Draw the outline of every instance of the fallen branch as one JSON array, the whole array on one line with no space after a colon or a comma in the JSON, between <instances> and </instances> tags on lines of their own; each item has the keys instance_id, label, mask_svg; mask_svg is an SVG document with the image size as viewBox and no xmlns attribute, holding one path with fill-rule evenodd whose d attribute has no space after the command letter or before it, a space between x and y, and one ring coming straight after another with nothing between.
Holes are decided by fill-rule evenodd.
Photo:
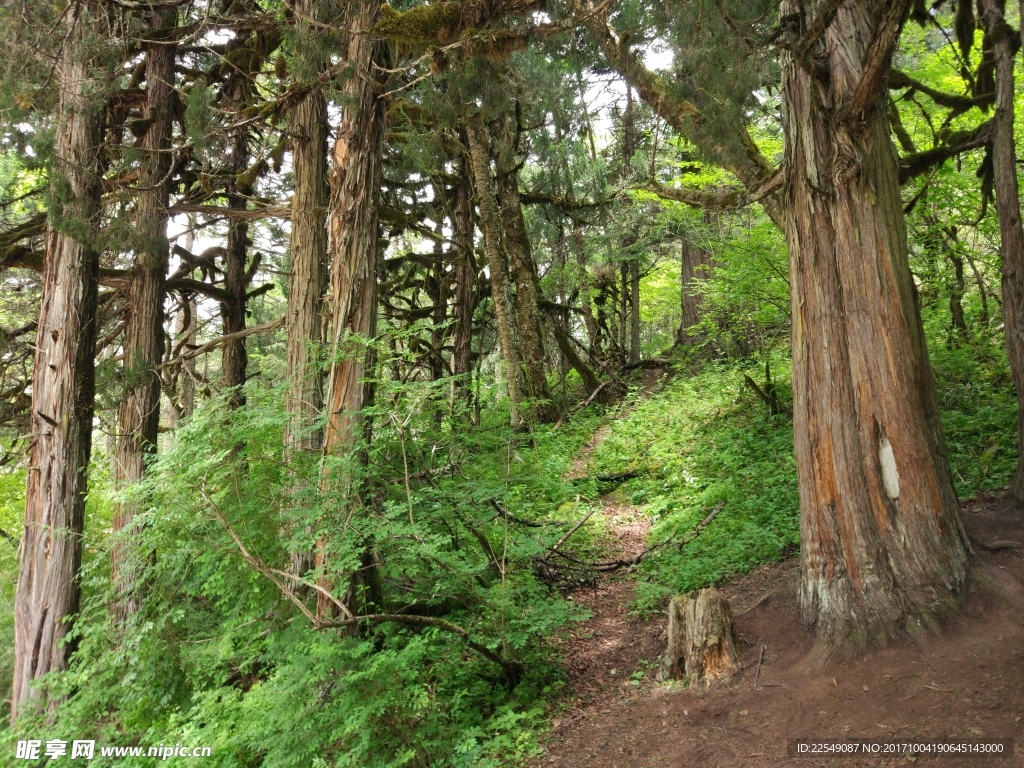
<instances>
[{"instance_id":1,"label":"fallen branch","mask_svg":"<svg viewBox=\"0 0 1024 768\"><path fill-rule=\"evenodd\" d=\"M549 548L549 552L542 558L545 562L549 559L550 555L557 552L560 546L566 542L570 537L580 529L595 512L596 508L589 511L575 526L558 540L553 546Z\"/></svg>"},{"instance_id":2,"label":"fallen branch","mask_svg":"<svg viewBox=\"0 0 1024 768\"><path fill-rule=\"evenodd\" d=\"M756 690L764 657L764 654L767 647L766 645L762 644L756 669L754 681L753 685L753 689Z\"/></svg>"},{"instance_id":3,"label":"fallen branch","mask_svg":"<svg viewBox=\"0 0 1024 768\"><path fill-rule=\"evenodd\" d=\"M489 503L496 509L497 513L491 520L492 521L498 517L502 517L510 522L532 528L544 528L545 524L518 518L509 513L494 499L490 499Z\"/></svg>"},{"instance_id":4,"label":"fallen branch","mask_svg":"<svg viewBox=\"0 0 1024 768\"><path fill-rule=\"evenodd\" d=\"M768 600L776 591L774 588L765 594L749 607L735 614L737 616L741 616L754 610Z\"/></svg>"},{"instance_id":5,"label":"fallen branch","mask_svg":"<svg viewBox=\"0 0 1024 768\"><path fill-rule=\"evenodd\" d=\"M584 410L591 404L601 391L602 391L612 382L606 381L597 386L591 394L574 412L578 412ZM552 429L558 430L564 422L568 414L560 417Z\"/></svg>"},{"instance_id":6,"label":"fallen branch","mask_svg":"<svg viewBox=\"0 0 1024 768\"><path fill-rule=\"evenodd\" d=\"M277 578L277 573L293 580L300 581L299 577L270 567L258 556L250 552L241 539L231 526L222 511L203 487L199 491L209 505L211 510L222 526L235 543L245 561L258 572L274 584L288 600L294 604L309 621L314 630L318 630L384 623L397 623L415 626L433 626L461 637L471 649L501 667L509 687L515 687L522 678L523 666L521 662L506 660L498 653L471 639L466 630L450 622L437 618L397 614L372 614L356 616L342 602L318 585L312 585L329 598L348 617L338 621L321 622L286 584Z\"/></svg>"},{"instance_id":7,"label":"fallen branch","mask_svg":"<svg viewBox=\"0 0 1024 768\"><path fill-rule=\"evenodd\" d=\"M320 622L313 627L318 630L332 628L348 627L360 624L397 623L418 626L432 626L457 635L463 639L470 648L482 656L497 664L503 669L509 686L513 687L521 680L523 669L521 662L506 660L498 653L471 639L468 632L461 627L445 620L429 617L399 614L370 614L333 622Z\"/></svg>"},{"instance_id":8,"label":"fallen branch","mask_svg":"<svg viewBox=\"0 0 1024 768\"><path fill-rule=\"evenodd\" d=\"M1004 550L1019 550L1024 549L1024 545L1020 542L1008 540L1002 540L989 543L981 542L975 542L979 547L989 552L994 552Z\"/></svg>"}]
</instances>

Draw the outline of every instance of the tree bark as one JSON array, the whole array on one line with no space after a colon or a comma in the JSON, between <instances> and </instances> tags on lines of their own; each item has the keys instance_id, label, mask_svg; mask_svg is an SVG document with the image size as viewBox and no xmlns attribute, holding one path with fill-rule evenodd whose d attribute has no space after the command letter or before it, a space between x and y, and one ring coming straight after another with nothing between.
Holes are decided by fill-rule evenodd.
<instances>
[{"instance_id":1,"label":"tree bark","mask_svg":"<svg viewBox=\"0 0 1024 768\"><path fill-rule=\"evenodd\" d=\"M374 27L381 5L373 0L361 0L350 7L346 59L352 72L341 90L342 115L332 153L332 166L329 174L328 247L332 265L330 285L331 316L330 365L326 403L327 411L324 450L327 455L342 458L334 470L325 469L324 481L355 509L363 502L363 469L367 459L364 447L370 424L363 411L373 403L374 389L372 378L375 366L374 337L376 333L379 193L382 181L382 144L385 131L385 105L377 96L378 71L374 64L383 45L364 32ZM367 545L361 567L348 578L344 602L358 613L380 601L371 547ZM324 620L333 615L335 605L322 594L318 594L317 617ZM321 540L316 555L318 570L326 566L326 548ZM321 586L333 590L333 579L322 577Z\"/></svg>"},{"instance_id":2,"label":"tree bark","mask_svg":"<svg viewBox=\"0 0 1024 768\"><path fill-rule=\"evenodd\" d=\"M681 323L677 335L677 344L687 345L693 342L691 331L701 320L701 296L695 293L695 280L706 278L712 263L711 253L704 249L684 240L681 249Z\"/></svg>"},{"instance_id":3,"label":"tree bark","mask_svg":"<svg viewBox=\"0 0 1024 768\"><path fill-rule=\"evenodd\" d=\"M452 374L462 379L455 385L467 396L469 392L469 374L471 370L472 321L475 307L475 287L477 271L474 256L474 237L472 213L472 185L465 159L461 157L458 162L459 172L459 183L456 191L453 238L459 251L454 267L454 283L453 310L454 317L453 334Z\"/></svg>"},{"instance_id":4,"label":"tree bark","mask_svg":"<svg viewBox=\"0 0 1024 768\"><path fill-rule=\"evenodd\" d=\"M246 303L246 282L245 277L248 247L248 222L243 218L233 218L229 219L224 271L225 289L230 299L221 305L223 335L238 333L245 329ZM245 399L242 388L246 380L247 354L244 339L238 339L225 344L222 349L222 386L233 391L229 398L230 406L236 408L244 405ZM231 141L230 167L235 175L228 183L228 207L233 210L245 210L252 191L250 187L239 185L238 178L246 170L248 158L248 134L245 128L236 129Z\"/></svg>"},{"instance_id":5,"label":"tree bark","mask_svg":"<svg viewBox=\"0 0 1024 768\"><path fill-rule=\"evenodd\" d=\"M98 72L103 65L91 59L87 41L104 15L89 2L70 8L58 33L67 38L55 71L59 94L52 180L58 204L51 209L45 240L44 264L32 388L32 435L19 573L15 599L15 647L11 712L12 723L30 700L41 696L29 683L50 672L66 668L74 645L65 642L79 605L83 523L94 406L94 356L99 265L94 239L99 226L101 189L99 167L104 113L97 103Z\"/></svg>"},{"instance_id":6,"label":"tree bark","mask_svg":"<svg viewBox=\"0 0 1024 768\"><path fill-rule=\"evenodd\" d=\"M588 260L582 228L574 224L572 232L576 260L580 270L579 278L580 284L580 306L592 358L599 354L600 344L600 331L594 315Z\"/></svg>"},{"instance_id":7,"label":"tree bark","mask_svg":"<svg viewBox=\"0 0 1024 768\"><path fill-rule=\"evenodd\" d=\"M120 489L144 477L147 461L155 452L159 424L161 384L156 368L162 361L164 349L164 309L169 248L167 236L168 174L171 159L170 154L176 46L162 42L148 44L146 52L146 119L153 121L139 143L143 155L137 209L137 224L140 240L133 271L128 280L124 343L124 373L126 392L120 405L114 483ZM139 562L131 530L116 541L111 553L111 580L116 594L115 612L120 622L139 611L141 598L138 578ZM115 533L131 528L136 515L140 510L138 502L122 502L115 506L113 526ZM150 25L156 30L172 26L177 15L172 11L154 14Z\"/></svg>"},{"instance_id":8,"label":"tree bark","mask_svg":"<svg viewBox=\"0 0 1024 768\"><path fill-rule=\"evenodd\" d=\"M671 599L668 610L667 647L662 666L662 679L684 680L690 687L702 681L706 686L715 680L729 675L741 668L740 658L736 648L738 641L730 604L717 589L708 588L683 596L676 596Z\"/></svg>"},{"instance_id":9,"label":"tree bark","mask_svg":"<svg viewBox=\"0 0 1024 768\"><path fill-rule=\"evenodd\" d=\"M322 92L317 88L296 105L291 122L293 137L293 182L289 287L287 312L286 373L289 386L286 404L288 419L285 435L286 452L293 455L298 452L321 452L323 447L322 429L318 427L323 401L323 377L313 357L316 345L322 342L324 319L322 309L327 282L327 124L326 103Z\"/></svg>"},{"instance_id":10,"label":"tree bark","mask_svg":"<svg viewBox=\"0 0 1024 768\"><path fill-rule=\"evenodd\" d=\"M1018 462L1011 490L1013 498L1024 504L1024 231L1021 220L1014 134L1014 32L1004 19L1004 0L979 0L978 5L982 22L993 42L996 71L996 112L993 123L992 156L996 204L1000 228L1001 276L1005 345L1018 402Z\"/></svg>"},{"instance_id":11,"label":"tree bark","mask_svg":"<svg viewBox=\"0 0 1024 768\"><path fill-rule=\"evenodd\" d=\"M637 241L637 234L631 226L621 242L624 261L623 279L624 312L628 317L629 331L628 364L633 365L640 363L640 287L639 260L635 253L630 253ZM633 89L627 82L626 97L626 105L623 115L624 142L623 147L623 175L627 178L632 177L631 162L636 150ZM624 318L623 333L627 330Z\"/></svg>"},{"instance_id":12,"label":"tree bark","mask_svg":"<svg viewBox=\"0 0 1024 768\"><path fill-rule=\"evenodd\" d=\"M320 424L324 399L323 389L324 377L316 355L324 335L323 301L327 283L328 238L327 229L328 186L327 175L327 106L322 90L315 87L295 105L291 117L293 173L290 256L287 304L286 337L287 419L284 436L284 451L286 460L302 455L320 454L323 449L323 430ZM292 571L302 575L312 568L315 560L313 550L291 552ZM296 10L305 17L315 19L316 5L309 0L298 0Z\"/></svg>"},{"instance_id":13,"label":"tree bark","mask_svg":"<svg viewBox=\"0 0 1024 768\"><path fill-rule=\"evenodd\" d=\"M495 319L504 363L510 408L510 423L514 430L522 427L519 355L515 339L514 319L510 310L508 283L501 251L500 224L498 207L490 172L490 153L487 133L480 116L476 114L469 116L466 128L485 250L488 262L490 284L495 313Z\"/></svg>"},{"instance_id":14,"label":"tree bark","mask_svg":"<svg viewBox=\"0 0 1024 768\"><path fill-rule=\"evenodd\" d=\"M841 4L819 42L819 54L828 66L828 87L789 53L783 53L782 114L787 142L783 216L789 251L792 298L794 427L801 507L802 575L800 602L803 619L818 632L818 653L827 654L838 645L881 642L918 629L952 607L965 582L967 541L949 471L934 382L907 258L905 222L899 192L898 169L886 119L884 77L908 4L853 0ZM787 0L781 11L812 25L820 3Z\"/></svg>"},{"instance_id":15,"label":"tree bark","mask_svg":"<svg viewBox=\"0 0 1024 768\"><path fill-rule=\"evenodd\" d=\"M518 187L518 172L513 168L498 173L498 202L512 278L515 288L516 322L520 353L524 363L527 394L532 401L531 409L536 419L541 422L553 420L554 415L547 383L543 337L538 304L541 293L530 241L526 229Z\"/></svg>"}]
</instances>

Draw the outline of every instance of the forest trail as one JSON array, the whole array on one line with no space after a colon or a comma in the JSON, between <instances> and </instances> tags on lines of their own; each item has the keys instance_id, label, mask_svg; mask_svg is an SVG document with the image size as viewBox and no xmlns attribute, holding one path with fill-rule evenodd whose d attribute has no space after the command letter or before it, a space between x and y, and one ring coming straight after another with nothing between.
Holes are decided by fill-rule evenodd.
<instances>
[{"instance_id":1,"label":"forest trail","mask_svg":"<svg viewBox=\"0 0 1024 768\"><path fill-rule=\"evenodd\" d=\"M578 589L571 598L591 611L592 618L574 627L562 651L570 692L569 707L557 717L542 754L530 766L622 768L811 765L816 766L908 766L930 761L923 757L816 759L787 757L787 739L860 737L890 740L953 738L1013 738L1018 757L982 761L981 765L1024 765L1024 550L1009 547L990 552L981 544L1024 540L1024 514L1010 503L989 497L964 503L965 526L974 545L971 590L960 613L938 635L871 652L852 662L835 664L824 672L808 672L803 665L813 641L797 617L798 558L762 566L719 586L734 607L744 670L707 691L654 681L665 642L666 617L660 613L646 622L629 613L634 587L633 576L620 572L602 576L595 587ZM649 525L638 510L611 497L601 499L614 558L642 551ZM586 473L591 453L610 430L598 430L571 470L574 476ZM940 766L979 766L975 759L944 758Z\"/></svg>"}]
</instances>

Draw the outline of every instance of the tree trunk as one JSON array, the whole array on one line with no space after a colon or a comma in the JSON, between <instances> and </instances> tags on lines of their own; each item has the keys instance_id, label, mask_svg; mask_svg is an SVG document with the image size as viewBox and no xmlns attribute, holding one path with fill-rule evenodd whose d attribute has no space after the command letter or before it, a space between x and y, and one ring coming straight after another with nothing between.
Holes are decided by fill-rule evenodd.
<instances>
[{"instance_id":1,"label":"tree trunk","mask_svg":"<svg viewBox=\"0 0 1024 768\"><path fill-rule=\"evenodd\" d=\"M289 287L287 313L287 356L286 373L289 386L286 404L288 419L285 435L285 449L288 454L323 451L322 430L318 427L323 401L323 378L312 354L323 339L323 318L322 305L327 283L327 129L326 103L321 90L315 89L296 105L291 122L293 137L293 182Z\"/></svg>"},{"instance_id":2,"label":"tree trunk","mask_svg":"<svg viewBox=\"0 0 1024 768\"><path fill-rule=\"evenodd\" d=\"M327 109L323 92L315 87L296 105L291 115L293 182L289 278L288 282L286 339L287 415L284 438L285 460L304 454L320 454L323 449L323 432L320 422L323 405L323 375L316 354L323 339L324 320L323 303L327 282ZM291 552L292 571L302 575L313 567L314 556L311 550ZM306 0L300 0L296 9L306 17L315 18L315 4Z\"/></svg>"},{"instance_id":3,"label":"tree trunk","mask_svg":"<svg viewBox=\"0 0 1024 768\"><path fill-rule=\"evenodd\" d=\"M156 451L160 409L161 382L156 368L162 361L164 349L164 308L169 247L167 236L168 172L170 168L170 144L174 87L176 46L162 42L147 45L146 80L146 119L152 121L140 144L142 163L137 209L139 244L134 267L128 283L124 341L124 375L126 391L120 406L114 482L118 488L143 478L148 458ZM119 621L136 614L140 606L137 553L130 533L116 540L111 555L111 580L116 593L115 609ZM113 528L116 533L130 527L140 508L137 502L119 502L114 510ZM154 14L150 25L157 30L174 25L176 14L172 11Z\"/></svg>"},{"instance_id":4,"label":"tree trunk","mask_svg":"<svg viewBox=\"0 0 1024 768\"><path fill-rule=\"evenodd\" d=\"M742 667L736 647L738 640L729 602L713 587L683 596L676 596L671 599L668 610L667 647L662 666L662 679L684 680L690 687L702 681L708 686L715 680L730 675Z\"/></svg>"},{"instance_id":5,"label":"tree trunk","mask_svg":"<svg viewBox=\"0 0 1024 768\"><path fill-rule=\"evenodd\" d=\"M230 217L228 227L224 272L225 288L229 298L221 307L223 335L238 333L245 329L246 307L246 269L248 246L248 222L242 217ZM229 167L233 175L227 184L228 207L233 210L245 210L253 189L245 178L248 161L248 130L244 127L235 129L231 139ZM225 343L222 348L222 386L233 390L228 399L232 408L241 407L245 402L242 387L246 381L247 355L244 337ZM239 110L244 103L244 96L238 95L234 100ZM244 85L240 81L232 86L240 95L244 90Z\"/></svg>"},{"instance_id":6,"label":"tree trunk","mask_svg":"<svg viewBox=\"0 0 1024 768\"><path fill-rule=\"evenodd\" d=\"M490 154L487 133L480 116L476 113L468 118L466 129L479 211L481 227L483 231L495 317L504 363L510 407L510 423L514 430L522 427L519 357L515 339L514 320L510 311L507 279L501 251L500 224L497 202L490 173Z\"/></svg>"},{"instance_id":7,"label":"tree trunk","mask_svg":"<svg viewBox=\"0 0 1024 768\"><path fill-rule=\"evenodd\" d=\"M103 110L97 99L97 68L103 66L90 60L86 42L103 16L89 2L69 9L61 34L67 36L64 50L55 70L59 92L52 180L59 205L52 207L46 236L41 299L32 387L32 435L19 575L15 599L15 643L11 721L29 700L41 695L29 683L52 671L65 669L74 645L65 642L78 609L84 511L93 417L95 324L100 261L93 242L100 214L99 150L102 145Z\"/></svg>"},{"instance_id":8,"label":"tree trunk","mask_svg":"<svg viewBox=\"0 0 1024 768\"><path fill-rule=\"evenodd\" d=\"M693 342L691 331L701 320L701 296L695 292L696 288L695 280L706 278L712 262L711 254L706 250L684 240L681 251L681 322L677 337L677 344L687 345Z\"/></svg>"},{"instance_id":9,"label":"tree trunk","mask_svg":"<svg viewBox=\"0 0 1024 768\"><path fill-rule=\"evenodd\" d=\"M623 267L623 329L624 348L627 318L629 338L627 363L633 365L640 362L640 289L639 260L635 253L630 253L637 240L636 232L631 229L624 236L621 242L622 256L625 260ZM626 95L626 105L623 115L624 140L623 147L623 177L632 178L631 162L636 150L633 89L627 82Z\"/></svg>"},{"instance_id":10,"label":"tree trunk","mask_svg":"<svg viewBox=\"0 0 1024 768\"><path fill-rule=\"evenodd\" d=\"M580 302L590 353L592 358L599 355L600 345L600 334L598 325L594 315L588 261L582 228L574 224L572 232L576 259L580 269L579 279L580 283Z\"/></svg>"},{"instance_id":11,"label":"tree trunk","mask_svg":"<svg viewBox=\"0 0 1024 768\"><path fill-rule=\"evenodd\" d=\"M1017 501L1024 504L1024 232L1021 221L1014 134L1014 48L1013 31L1004 18L1004 0L979 0L978 5L982 21L993 41L996 70L996 109L992 147L994 184L1001 239L1000 243L1004 330L1008 359L1018 400L1018 461L1011 491Z\"/></svg>"},{"instance_id":12,"label":"tree trunk","mask_svg":"<svg viewBox=\"0 0 1024 768\"><path fill-rule=\"evenodd\" d=\"M472 322L475 306L475 287L477 271L474 256L474 238L472 214L472 184L464 158L460 158L458 162L460 180L456 193L453 236L458 252L454 267L453 330L452 372L455 377L462 377L455 385L468 397L471 363Z\"/></svg>"},{"instance_id":13,"label":"tree trunk","mask_svg":"<svg viewBox=\"0 0 1024 768\"><path fill-rule=\"evenodd\" d=\"M949 302L951 318L950 341L957 334L966 339L968 332L963 305L963 300L965 293L964 259L952 250L949 254L949 260L954 269L954 282L950 290Z\"/></svg>"},{"instance_id":14,"label":"tree trunk","mask_svg":"<svg viewBox=\"0 0 1024 768\"><path fill-rule=\"evenodd\" d=\"M328 215L328 248L332 264L330 364L326 402L328 419L325 434L324 453L342 458L335 471L325 470L325 482L355 509L363 502L362 469L367 459L364 444L368 438L369 423L362 411L373 403L374 343L377 309L378 207L382 176L381 155L385 124L384 102L377 97L378 74L375 65L381 44L364 32L374 27L381 5L373 0L362 0L351 7L346 59L353 73L342 89L343 112L333 148ZM356 613L379 602L379 589L370 546L366 546L361 567L347 579L345 601ZM321 619L333 615L334 606L322 594L318 594L317 614ZM318 570L327 565L324 542L320 542L316 556ZM334 583L326 578L320 584L331 591Z\"/></svg>"},{"instance_id":15,"label":"tree trunk","mask_svg":"<svg viewBox=\"0 0 1024 768\"><path fill-rule=\"evenodd\" d=\"M498 174L498 200L507 253L509 254L512 279L515 285L516 321L520 353L525 367L527 393L533 402L532 409L537 420L542 422L552 420L554 415L547 383L543 335L538 306L540 291L537 272L525 223L518 188L518 172L514 169Z\"/></svg>"},{"instance_id":16,"label":"tree trunk","mask_svg":"<svg viewBox=\"0 0 1024 768\"><path fill-rule=\"evenodd\" d=\"M948 466L934 382L907 258L906 229L898 187L898 169L885 114L885 90L882 83L903 18L885 15L906 11L906 4L889 4L874 0L853 0L840 5L818 44L829 69L829 88L790 55L783 53L782 107L786 144L786 179L783 216L788 245L792 291L794 426L801 507L802 557L801 611L804 621L816 629L822 656L839 645L881 642L921 628L932 616L950 610L965 581L967 544ZM821 4L788 0L781 11L811 25Z\"/></svg>"}]
</instances>

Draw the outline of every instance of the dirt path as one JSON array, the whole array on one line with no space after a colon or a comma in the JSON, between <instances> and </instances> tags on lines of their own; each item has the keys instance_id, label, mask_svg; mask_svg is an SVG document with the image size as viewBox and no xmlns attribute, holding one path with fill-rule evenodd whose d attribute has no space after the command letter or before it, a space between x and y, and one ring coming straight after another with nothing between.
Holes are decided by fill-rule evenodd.
<instances>
[{"instance_id":1,"label":"dirt path","mask_svg":"<svg viewBox=\"0 0 1024 768\"><path fill-rule=\"evenodd\" d=\"M808 673L802 666L813 641L796 617L797 560L763 566L720 587L733 604L744 657L744 671L707 691L654 682L654 669L664 648L665 617L643 622L627 614L634 583L625 573L603 579L596 588L577 591L572 598L593 611L593 618L577 627L565 648L565 663L573 696L570 708L556 721L544 753L531 766L614 768L811 765L818 766L877 766L935 764L942 767L1024 764L1024 552L1012 548L990 553L976 546L971 589L961 612L943 631L924 640L875 651L853 662L835 665L823 673ZM798 738L842 738L848 736L891 740L966 737L1014 738L1019 756L994 760L922 757L815 759L787 758L787 740ZM974 542L1024 541L1024 513L1004 501L984 500L965 504L965 525ZM648 526L633 509L604 500L609 526L624 555L642 550ZM756 688L753 679L762 645L766 647ZM589 452L585 452L575 471L585 471Z\"/></svg>"}]
</instances>

